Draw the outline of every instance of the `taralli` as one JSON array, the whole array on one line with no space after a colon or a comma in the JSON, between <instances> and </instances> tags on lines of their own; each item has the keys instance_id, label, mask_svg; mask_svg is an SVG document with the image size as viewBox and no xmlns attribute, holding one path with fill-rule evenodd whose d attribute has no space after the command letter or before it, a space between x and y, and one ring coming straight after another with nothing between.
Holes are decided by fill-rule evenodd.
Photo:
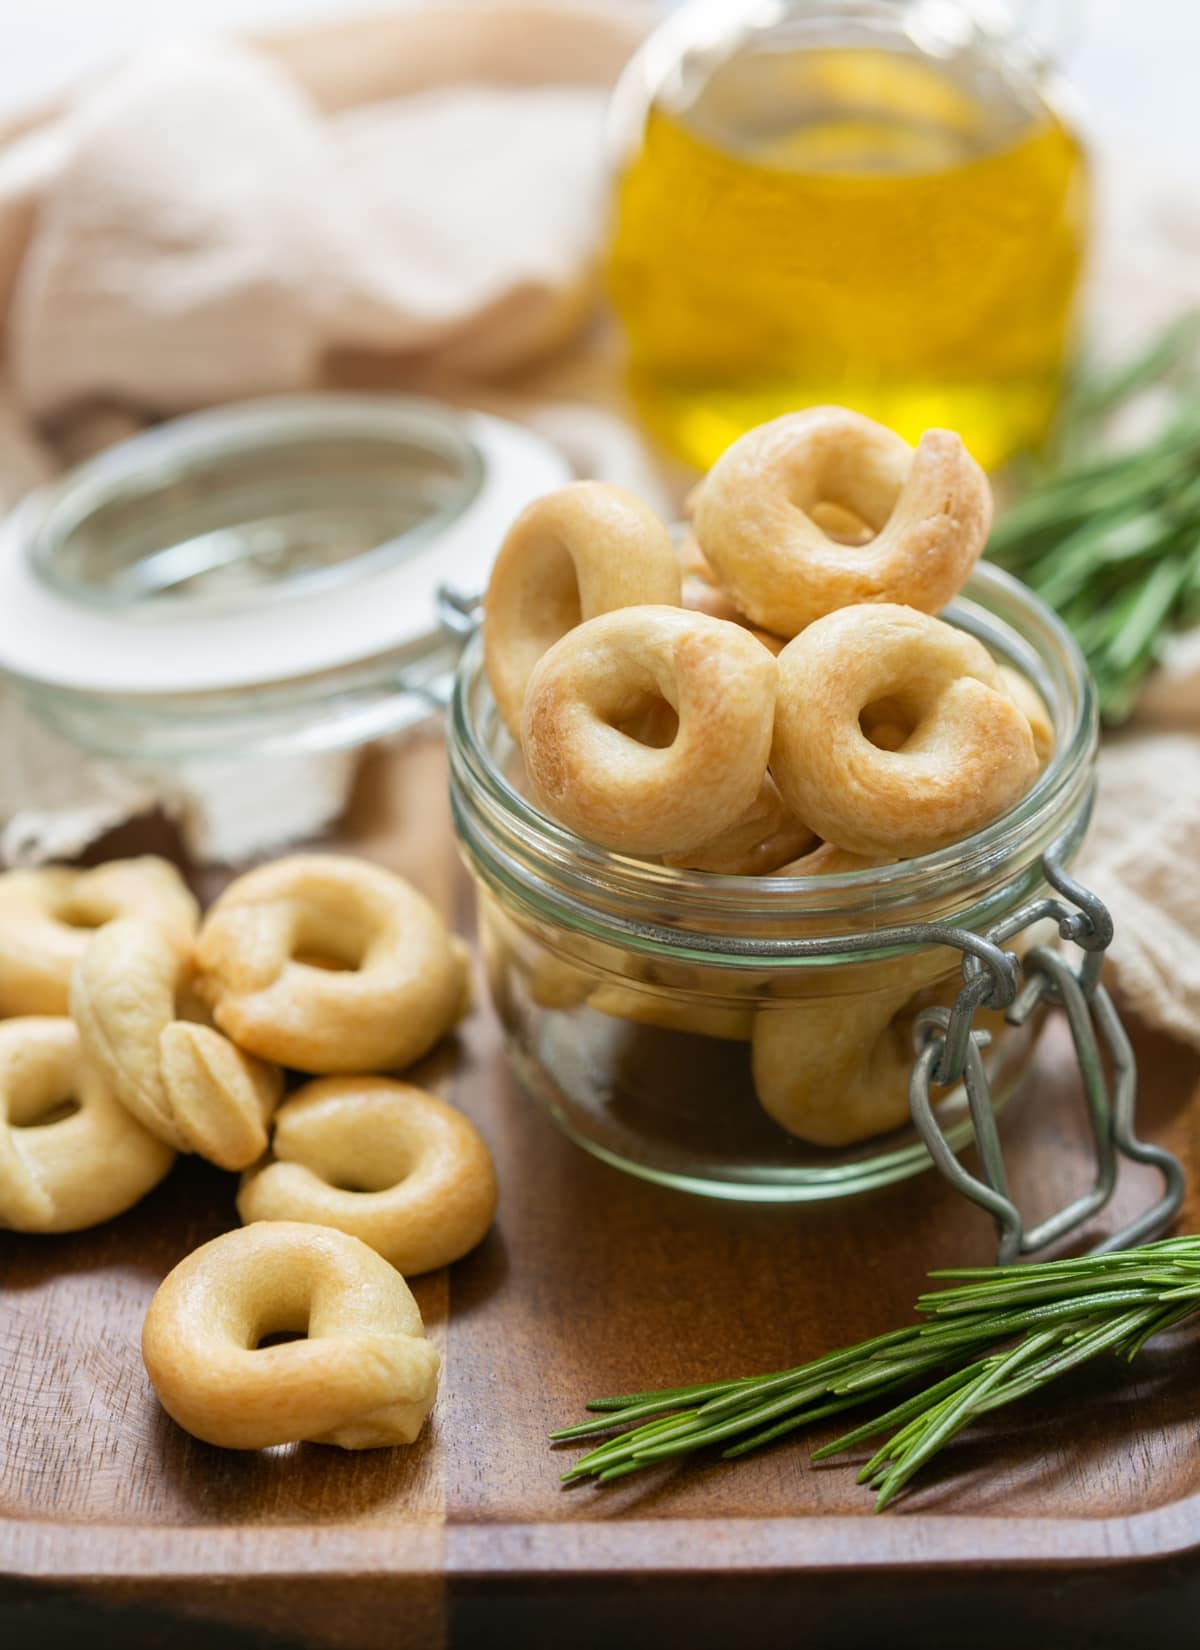
<instances>
[{"instance_id":1,"label":"taralli","mask_svg":"<svg viewBox=\"0 0 1200 1650\"><path fill-rule=\"evenodd\" d=\"M809 827L789 813L772 778L768 773L749 810L722 834L689 852L662 856L667 865L725 875L767 875L813 846L816 837Z\"/></svg>"},{"instance_id":2,"label":"taralli","mask_svg":"<svg viewBox=\"0 0 1200 1650\"><path fill-rule=\"evenodd\" d=\"M198 905L173 866L164 859L149 856L111 862L89 870L58 868L21 869L0 874L0 1017L15 1015L66 1015L71 974L89 942L92 931L117 918L132 915L156 922L180 944L190 943L199 919Z\"/></svg>"},{"instance_id":3,"label":"taralli","mask_svg":"<svg viewBox=\"0 0 1200 1650\"><path fill-rule=\"evenodd\" d=\"M994 661L979 641L939 620L910 608L883 604L844 608L813 623L785 648L778 661L779 682L771 770L787 805L823 839L858 855L907 858L959 841L1001 814L1022 796L1035 778L1038 764L1028 720L1005 689ZM863 733L862 716L884 697L901 707L910 731L897 750L881 750Z\"/></svg>"},{"instance_id":4,"label":"taralli","mask_svg":"<svg viewBox=\"0 0 1200 1650\"><path fill-rule=\"evenodd\" d=\"M751 1050L753 1080L758 1098L766 1112L789 1133L820 1146L843 1146L902 1125L909 1116L908 1092L913 1060L910 1015L902 1012L913 997L913 987L901 985L841 998L827 998L761 1010L755 1019Z\"/></svg>"},{"instance_id":5,"label":"taralli","mask_svg":"<svg viewBox=\"0 0 1200 1650\"><path fill-rule=\"evenodd\" d=\"M1056 741L1054 725L1046 705L1039 692L1023 673L1009 666L999 665L998 673L1006 690L1028 720L1038 761L1039 767L1044 767L1053 754Z\"/></svg>"},{"instance_id":6,"label":"taralli","mask_svg":"<svg viewBox=\"0 0 1200 1650\"><path fill-rule=\"evenodd\" d=\"M807 853L780 867L770 874L780 877L801 877L846 875L894 863L894 859L877 856L864 856L851 853L825 841Z\"/></svg>"},{"instance_id":7,"label":"taralli","mask_svg":"<svg viewBox=\"0 0 1200 1650\"><path fill-rule=\"evenodd\" d=\"M957 593L984 547L992 517L988 481L957 435L943 430L926 431L915 452L894 432L846 408L822 407L783 416L748 433L726 450L701 485L692 524L701 550L737 607L759 627L792 638L814 620L841 607L867 602L902 603L935 614ZM862 544L847 544L847 526L856 519L872 535ZM836 538L819 523L832 521Z\"/></svg>"},{"instance_id":8,"label":"taralli","mask_svg":"<svg viewBox=\"0 0 1200 1650\"><path fill-rule=\"evenodd\" d=\"M26 1017L0 1023L0 1225L31 1233L62 1233L94 1226L127 1211L164 1178L174 1161L174 1152L144 1129L116 1100L100 1075L82 1062L77 1028L66 1018Z\"/></svg>"},{"instance_id":9,"label":"taralli","mask_svg":"<svg viewBox=\"0 0 1200 1650\"><path fill-rule=\"evenodd\" d=\"M749 620L738 609L729 592L722 589L691 532L677 550L683 582L679 605L697 614L708 614L709 619L729 619L731 624L749 624Z\"/></svg>"},{"instance_id":10,"label":"taralli","mask_svg":"<svg viewBox=\"0 0 1200 1650\"><path fill-rule=\"evenodd\" d=\"M523 972L524 985L530 997L538 1006L552 1010L568 1009L585 1001L598 982L595 976L551 954L547 953L529 960ZM491 978L496 979L496 970L493 966Z\"/></svg>"},{"instance_id":11,"label":"taralli","mask_svg":"<svg viewBox=\"0 0 1200 1650\"><path fill-rule=\"evenodd\" d=\"M873 536L872 531L861 518L848 508L822 499L811 510L812 519L833 541L854 545L864 544ZM690 527L677 548L685 578L693 572L715 585L716 577L699 547ZM706 477L692 485L683 502L683 516L690 523L695 513Z\"/></svg>"},{"instance_id":12,"label":"taralli","mask_svg":"<svg viewBox=\"0 0 1200 1650\"><path fill-rule=\"evenodd\" d=\"M333 855L297 855L261 867L233 881L207 915L196 946L197 986L220 1029L241 1047L263 1058L313 1073L375 1071L404 1068L423 1055L466 1011L469 985L464 947L449 934L439 913L401 877L365 861Z\"/></svg>"},{"instance_id":13,"label":"taralli","mask_svg":"<svg viewBox=\"0 0 1200 1650\"><path fill-rule=\"evenodd\" d=\"M115 1096L145 1128L178 1151L194 1152L227 1169L241 1169L262 1155L267 1146L267 1124L279 1098L283 1080L278 1068L244 1053L219 1032L194 1020L196 1005L189 1001L190 957L179 951L159 927L136 919L120 919L94 935L72 979L70 1006L80 1034L84 1061L96 1067Z\"/></svg>"},{"instance_id":14,"label":"taralli","mask_svg":"<svg viewBox=\"0 0 1200 1650\"><path fill-rule=\"evenodd\" d=\"M621 488L593 481L571 484L534 502L518 517L505 538L494 565L485 602L483 629L485 667L499 710L514 737L519 732L526 687L533 668L547 649L582 621L623 607L656 603L678 605L681 593L680 572L668 532L648 506Z\"/></svg>"},{"instance_id":15,"label":"taralli","mask_svg":"<svg viewBox=\"0 0 1200 1650\"><path fill-rule=\"evenodd\" d=\"M812 521L832 542L854 546L861 546L869 542L875 536L871 527L853 511L831 501L823 500L813 506L810 513Z\"/></svg>"},{"instance_id":16,"label":"taralli","mask_svg":"<svg viewBox=\"0 0 1200 1650\"><path fill-rule=\"evenodd\" d=\"M392 1266L358 1239L325 1227L293 1222L261 1222L220 1235L185 1257L163 1281L152 1300L143 1328L142 1353L149 1377L162 1406L181 1427L208 1443L232 1449L260 1449L303 1440L362 1450L413 1442L436 1399L439 1353L425 1337L421 1315L404 1280ZM299 1331L305 1338L268 1347L260 1345L265 1337Z\"/></svg>"},{"instance_id":17,"label":"taralli","mask_svg":"<svg viewBox=\"0 0 1200 1650\"><path fill-rule=\"evenodd\" d=\"M529 682L522 735L526 765L537 796L558 821L592 841L633 854L676 853L715 839L742 817L757 798L766 773L775 695L776 659L741 627L675 607L641 606L602 616L577 627L545 654ZM621 730L664 700L679 718L675 738L664 749L644 744Z\"/></svg>"},{"instance_id":18,"label":"taralli","mask_svg":"<svg viewBox=\"0 0 1200 1650\"><path fill-rule=\"evenodd\" d=\"M706 992L699 984L690 991L674 980L667 982L648 977L638 983L623 984L610 980L596 986L588 998L589 1008L614 1018L671 1031L735 1042L747 1042L751 1038L754 1020L753 1007L738 1001L732 994L727 1002L716 1000L711 990Z\"/></svg>"},{"instance_id":19,"label":"taralli","mask_svg":"<svg viewBox=\"0 0 1200 1650\"><path fill-rule=\"evenodd\" d=\"M470 1121L438 1098L408 1084L374 1077L338 1077L315 1080L290 1097L275 1119L271 1160L244 1176L237 1207L244 1221L296 1220L337 1228L365 1242L407 1277L445 1266L462 1257L480 1242L492 1221L497 1198L494 1168L488 1148Z\"/></svg>"},{"instance_id":20,"label":"taralli","mask_svg":"<svg viewBox=\"0 0 1200 1650\"><path fill-rule=\"evenodd\" d=\"M904 705L897 699L885 697L864 708L860 721L864 733L871 743L881 750L897 750L905 743L911 731Z\"/></svg>"},{"instance_id":21,"label":"taralli","mask_svg":"<svg viewBox=\"0 0 1200 1650\"><path fill-rule=\"evenodd\" d=\"M677 548L682 578L681 603L685 608L741 625L746 628L773 653L777 654L784 644L784 639L756 627L737 607L729 595L717 582L714 574L690 532Z\"/></svg>"},{"instance_id":22,"label":"taralli","mask_svg":"<svg viewBox=\"0 0 1200 1650\"><path fill-rule=\"evenodd\" d=\"M480 889L478 896L478 940L494 1002L510 1005L515 1013L517 1002L527 998L539 1007L558 1011L582 1004L597 983L596 974L550 948L546 931L532 932L514 921L495 898Z\"/></svg>"}]
</instances>

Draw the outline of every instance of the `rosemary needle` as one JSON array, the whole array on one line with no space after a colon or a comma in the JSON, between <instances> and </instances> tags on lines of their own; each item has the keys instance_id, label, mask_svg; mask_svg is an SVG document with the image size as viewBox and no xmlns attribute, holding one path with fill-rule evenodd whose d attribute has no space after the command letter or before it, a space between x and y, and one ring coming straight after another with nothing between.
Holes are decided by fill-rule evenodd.
<instances>
[{"instance_id":1,"label":"rosemary needle","mask_svg":"<svg viewBox=\"0 0 1200 1650\"><path fill-rule=\"evenodd\" d=\"M1140 685L1158 657L1164 637L1174 628L1200 618L1200 315L1199 311L1174 322L1138 356L1105 373L1083 373L1064 402L1049 464L997 522L987 551L990 558L1020 578L1061 614L1082 649L1096 683L1101 710L1109 723L1122 721L1132 710ZM1167 410L1153 436L1131 451L1112 448L1109 423L1129 402L1149 391L1167 402Z\"/></svg>"},{"instance_id":2,"label":"rosemary needle","mask_svg":"<svg viewBox=\"0 0 1200 1650\"><path fill-rule=\"evenodd\" d=\"M980 1417L1045 1388L1057 1379L1107 1351L1132 1359L1150 1338L1200 1312L1200 1236L1163 1240L1128 1251L992 1269L956 1269L932 1274L953 1284L921 1296L916 1307L927 1319L784 1371L594 1401L589 1407L604 1411L593 1420L551 1435L555 1442L573 1442L605 1430L614 1434L576 1461L563 1478L568 1484L589 1477L603 1484L722 1443L724 1459L735 1460L835 1413L886 1397L900 1399L882 1413L813 1453L821 1462L882 1434L885 1440L858 1475L876 1491L876 1509L883 1510L950 1441Z\"/></svg>"}]
</instances>

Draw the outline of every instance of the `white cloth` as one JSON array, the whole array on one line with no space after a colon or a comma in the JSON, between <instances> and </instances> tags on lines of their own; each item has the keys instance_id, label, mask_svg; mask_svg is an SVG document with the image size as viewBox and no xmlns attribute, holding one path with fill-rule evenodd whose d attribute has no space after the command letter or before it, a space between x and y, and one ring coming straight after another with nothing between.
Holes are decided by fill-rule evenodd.
<instances>
[{"instance_id":1,"label":"white cloth","mask_svg":"<svg viewBox=\"0 0 1200 1650\"><path fill-rule=\"evenodd\" d=\"M265 49L218 39L188 39L148 49L86 88L52 125L36 128L0 153L0 275L8 271L7 352L16 393L30 415L49 420L98 396L161 414L239 397L311 387L334 351L367 351L470 377L518 367L566 340L591 304L590 276L602 223L603 117L611 77L637 38L641 9L459 6L382 20L361 41L362 98L343 81L336 112L324 113L310 87ZM481 33L496 47L490 59L478 50Z\"/></svg>"},{"instance_id":2,"label":"white cloth","mask_svg":"<svg viewBox=\"0 0 1200 1650\"><path fill-rule=\"evenodd\" d=\"M1126 733L1108 743L1103 753L1094 822L1078 873L1104 898L1114 917L1115 934L1111 965L1124 1002L1146 1022L1200 1047L1200 809L1200 743L1194 733Z\"/></svg>"}]
</instances>

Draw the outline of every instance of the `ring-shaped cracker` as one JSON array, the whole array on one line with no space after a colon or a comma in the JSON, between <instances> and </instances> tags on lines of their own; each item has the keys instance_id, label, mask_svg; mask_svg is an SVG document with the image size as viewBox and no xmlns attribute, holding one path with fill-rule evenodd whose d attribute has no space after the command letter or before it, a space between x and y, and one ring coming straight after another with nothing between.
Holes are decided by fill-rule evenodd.
<instances>
[{"instance_id":1,"label":"ring-shaped cracker","mask_svg":"<svg viewBox=\"0 0 1200 1650\"><path fill-rule=\"evenodd\" d=\"M194 1152L226 1169L243 1169L267 1150L267 1126L282 1089L282 1075L277 1068L245 1053L212 1027L188 1016L199 1006L190 999L191 962L155 924L124 918L96 932L75 972L71 988L71 1012L80 1034L84 1059L96 1067L115 1096L145 1128L179 1152Z\"/></svg>"},{"instance_id":2,"label":"ring-shaped cracker","mask_svg":"<svg viewBox=\"0 0 1200 1650\"><path fill-rule=\"evenodd\" d=\"M909 1117L909 1084L912 1068L911 1016L901 1012L914 996L912 985L900 985L839 998L829 997L764 1009L756 1015L751 1042L752 1075L757 1095L765 1111L788 1132L808 1142L827 1147L846 1145L901 1126Z\"/></svg>"},{"instance_id":3,"label":"ring-shaped cracker","mask_svg":"<svg viewBox=\"0 0 1200 1650\"><path fill-rule=\"evenodd\" d=\"M679 853L720 836L751 808L765 779L771 737L776 665L774 657L740 626L674 607L640 605L592 619L566 635L542 658L529 683L522 734L526 766L537 795L554 818L588 840L630 854ZM644 744L621 729L636 725L651 706L666 701L679 719L674 738L663 747Z\"/></svg>"},{"instance_id":4,"label":"ring-shaped cracker","mask_svg":"<svg viewBox=\"0 0 1200 1650\"><path fill-rule=\"evenodd\" d=\"M236 1449L258 1449L305 1440L359 1450L413 1442L436 1397L440 1357L425 1335L420 1312L401 1275L368 1246L342 1232L304 1223L260 1222L222 1234L185 1257L158 1287L145 1320L141 1345L147 1372L162 1405L181 1427L210 1444ZM264 1348L264 1337L299 1331L305 1338Z\"/></svg>"},{"instance_id":5,"label":"ring-shaped cracker","mask_svg":"<svg viewBox=\"0 0 1200 1650\"><path fill-rule=\"evenodd\" d=\"M19 1017L0 1023L0 1225L31 1233L62 1233L91 1227L125 1212L163 1180L174 1160L175 1153L141 1126L116 1099L101 1076L82 1059L78 1033L70 1020L59 1017Z\"/></svg>"},{"instance_id":6,"label":"ring-shaped cracker","mask_svg":"<svg viewBox=\"0 0 1200 1650\"><path fill-rule=\"evenodd\" d=\"M138 917L158 923L182 946L189 945L200 917L197 904L173 864L154 856L112 861L87 870L58 867L19 869L0 874L0 1015L67 1015L71 974L97 928L120 917Z\"/></svg>"},{"instance_id":7,"label":"ring-shaped cracker","mask_svg":"<svg viewBox=\"0 0 1200 1650\"><path fill-rule=\"evenodd\" d=\"M270 1159L244 1175L237 1203L243 1221L296 1220L330 1226L361 1239L408 1277L458 1261L483 1239L497 1205L495 1171L489 1150L470 1120L440 1099L412 1085L375 1077L317 1079L291 1095L276 1115Z\"/></svg>"},{"instance_id":8,"label":"ring-shaped cracker","mask_svg":"<svg viewBox=\"0 0 1200 1650\"><path fill-rule=\"evenodd\" d=\"M526 688L535 664L556 641L583 621L620 608L649 603L678 605L681 595L680 571L668 531L645 503L620 487L584 480L567 486L533 502L515 521L505 537L492 570L484 608L483 634L485 669L501 715L515 737L519 732Z\"/></svg>"},{"instance_id":9,"label":"ring-shaped cracker","mask_svg":"<svg viewBox=\"0 0 1200 1650\"><path fill-rule=\"evenodd\" d=\"M1029 789L1039 769L1029 722L1004 687L993 659L980 642L940 620L910 608L883 604L844 608L815 622L786 646L778 661L779 680L771 770L787 805L823 839L855 854L897 858L913 857L963 839L1006 811ZM863 731L864 716L875 702L885 698L902 708L910 731L896 750L879 749Z\"/></svg>"},{"instance_id":10,"label":"ring-shaped cracker","mask_svg":"<svg viewBox=\"0 0 1200 1650\"><path fill-rule=\"evenodd\" d=\"M955 433L927 430L914 452L897 434L863 416L841 407L818 407L780 417L747 433L726 450L700 486L692 527L705 557L737 607L758 626L792 638L814 620L841 607L866 602L895 602L936 614L960 589L987 541L992 509L988 480ZM819 523L830 519L828 505L837 505L839 525L848 512L871 531L865 544L847 544L844 530L834 535Z\"/></svg>"},{"instance_id":11,"label":"ring-shaped cracker","mask_svg":"<svg viewBox=\"0 0 1200 1650\"><path fill-rule=\"evenodd\" d=\"M231 883L207 915L196 944L196 988L211 1008L216 1025L239 1046L269 1061L313 1073L399 1070L421 1057L460 1018L468 1003L466 949L450 935L440 914L408 882L379 866L351 857L313 854L287 857L255 869Z\"/></svg>"}]
</instances>

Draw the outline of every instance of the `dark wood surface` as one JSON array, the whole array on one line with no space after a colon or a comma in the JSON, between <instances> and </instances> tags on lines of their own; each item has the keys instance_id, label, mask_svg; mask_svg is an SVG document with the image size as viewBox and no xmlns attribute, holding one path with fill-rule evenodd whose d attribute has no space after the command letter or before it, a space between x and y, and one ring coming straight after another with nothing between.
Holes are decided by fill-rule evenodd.
<instances>
[{"instance_id":1,"label":"dark wood surface","mask_svg":"<svg viewBox=\"0 0 1200 1650\"><path fill-rule=\"evenodd\" d=\"M414 1448L353 1455L311 1446L246 1455L217 1451L186 1436L157 1408L137 1351L142 1316L159 1279L191 1248L234 1223L233 1178L189 1159L126 1217L94 1231L53 1239L0 1234L0 1645L72 1641L168 1645L306 1643L335 1647L531 1644L715 1645L1002 1644L1036 1624L1059 1645L1143 1641L1148 1625L1172 1644L1192 1643L1200 1595L1200 1454L1196 1447L1200 1370L1194 1340L1150 1348L1130 1373L1094 1365L1049 1400L1015 1408L950 1449L923 1488L881 1519L845 1467L810 1467L803 1446L780 1447L733 1468L714 1462L612 1486L561 1491L546 1431L576 1417L586 1396L780 1366L906 1321L930 1266L991 1260L991 1226L931 1174L850 1202L785 1209L743 1207L687 1197L630 1180L569 1144L509 1075L483 989L468 1022L417 1074L473 1116L496 1154L502 1191L498 1223L481 1248L451 1271L416 1281L415 1293L447 1360L434 1421ZM472 892L451 846L441 745L429 738L365 769L343 839L410 876L465 933L472 925ZM1087 1175L1064 1038L1047 1037L1036 1077L1002 1125L1016 1190L1032 1214L1060 1200ZM1179 1151L1193 1180L1196 1059L1161 1039L1139 1034L1143 1132ZM1149 1198L1154 1177L1126 1170L1111 1221Z\"/></svg>"}]
</instances>

